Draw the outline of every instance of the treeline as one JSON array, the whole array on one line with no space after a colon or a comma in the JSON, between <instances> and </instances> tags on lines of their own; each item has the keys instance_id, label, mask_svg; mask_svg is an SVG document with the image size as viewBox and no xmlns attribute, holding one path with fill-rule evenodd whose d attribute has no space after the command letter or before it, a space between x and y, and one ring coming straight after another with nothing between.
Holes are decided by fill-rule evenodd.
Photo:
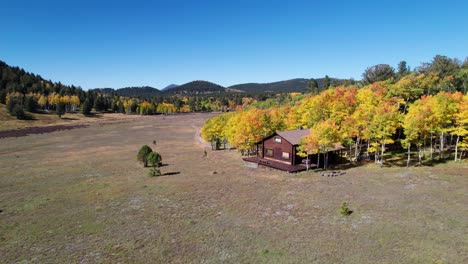
<instances>
[{"instance_id":1,"label":"treeline","mask_svg":"<svg viewBox=\"0 0 468 264\"><path fill-rule=\"evenodd\" d=\"M19 67L12 67L0 60L0 104L6 104L9 112L21 119L25 117L24 110L31 112L55 111L60 115L67 112L75 112L79 111L86 115L91 115L91 111L151 115L149 114L206 111L227 111L243 105L265 99L276 95L267 93L252 95L248 93L237 94L224 93L211 95L207 94L197 95L160 95L149 98L137 98L117 95L110 92L95 90L86 91L73 85L70 86L44 79L39 75L27 72Z\"/></svg>"},{"instance_id":2,"label":"treeline","mask_svg":"<svg viewBox=\"0 0 468 264\"><path fill-rule=\"evenodd\" d=\"M356 85L333 87L318 94L310 94L295 102L262 109L257 108L241 109L235 113L224 114L208 119L202 129L202 137L208 141L227 140L231 145L242 150L251 150L258 141L276 131L297 129L301 127L310 129L310 134L301 141L300 151L303 156L319 153L327 153L338 145L346 148L348 158L355 161L363 157L373 157L377 163L383 164L385 151L389 148L405 148L408 152L408 166L410 162L411 152L416 150L419 164L425 158L434 158L435 153L443 160L449 150L454 152L454 159L461 159L468 148L468 97L466 93L466 83L468 76L468 63L463 63L437 55L432 62L411 71L401 62L401 69L396 72L386 66L369 67L363 74L363 82ZM376 77L378 81L365 85L372 80Z\"/></svg>"}]
</instances>

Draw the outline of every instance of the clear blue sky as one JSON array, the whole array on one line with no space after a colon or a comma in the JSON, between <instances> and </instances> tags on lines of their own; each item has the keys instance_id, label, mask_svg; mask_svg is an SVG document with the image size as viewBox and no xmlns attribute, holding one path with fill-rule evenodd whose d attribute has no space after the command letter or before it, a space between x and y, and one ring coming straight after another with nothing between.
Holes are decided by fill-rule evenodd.
<instances>
[{"instance_id":1,"label":"clear blue sky","mask_svg":"<svg viewBox=\"0 0 468 264\"><path fill-rule=\"evenodd\" d=\"M295 78L319 78L327 74L332 77L360 79L366 67L381 63L386 63L396 67L399 61L406 60L411 68L430 60L437 54L464 59L468 54L468 1L330 1L254 1L235 0L229 1L183 1L173 0L155 1L133 0L129 1L47 0L7 0L1 4L0 59L11 65L18 66L52 80L85 88L140 86L147 85L160 88L172 83L181 84L194 80L208 80L225 86L248 82L269 82Z\"/></svg>"}]
</instances>

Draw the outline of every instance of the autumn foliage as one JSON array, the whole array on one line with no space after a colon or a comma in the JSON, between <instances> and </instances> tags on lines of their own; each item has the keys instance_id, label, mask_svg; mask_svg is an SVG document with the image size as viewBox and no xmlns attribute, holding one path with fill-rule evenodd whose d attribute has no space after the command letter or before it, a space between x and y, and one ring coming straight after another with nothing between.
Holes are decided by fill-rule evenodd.
<instances>
[{"instance_id":1,"label":"autumn foliage","mask_svg":"<svg viewBox=\"0 0 468 264\"><path fill-rule=\"evenodd\" d=\"M363 157L373 157L376 163L383 164L386 150L391 146L403 146L410 152L417 151L419 164L424 156L423 150L429 149L431 159L436 151L440 157L444 159L445 152L453 146L455 150L455 159L460 159L468 146L468 97L460 92L440 91L441 81L436 74L417 74L411 73L398 81L390 80L375 83L359 88L352 86L331 88L316 95L309 95L293 103L272 106L266 109L251 108L239 108L236 113L221 114L208 120L202 128L202 135L207 142L215 137L226 139L233 146L241 150L248 150L253 148L256 142L276 131L296 129L300 127L310 129L311 133L302 139L298 154L305 157L312 154L321 153L326 154L336 146L345 146L349 160L357 160ZM407 162L410 164L410 154Z\"/></svg>"}]
</instances>

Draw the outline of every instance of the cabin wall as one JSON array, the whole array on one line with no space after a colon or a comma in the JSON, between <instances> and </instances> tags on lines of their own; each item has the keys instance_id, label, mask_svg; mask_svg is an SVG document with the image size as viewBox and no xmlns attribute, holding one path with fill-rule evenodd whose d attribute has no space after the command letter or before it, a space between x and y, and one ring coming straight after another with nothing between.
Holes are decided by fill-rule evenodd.
<instances>
[{"instance_id":1,"label":"cabin wall","mask_svg":"<svg viewBox=\"0 0 468 264\"><path fill-rule=\"evenodd\" d=\"M288 162L289 164L293 164L293 159L295 158L295 154L293 150L293 146L288 142L279 136L276 135L271 137L264 140L263 145L263 157L265 158L269 158L284 162ZM284 157L285 153L288 153L288 158ZM281 142L277 142L278 137L280 140L281 138ZM273 152L272 154L271 156L271 151Z\"/></svg>"}]
</instances>

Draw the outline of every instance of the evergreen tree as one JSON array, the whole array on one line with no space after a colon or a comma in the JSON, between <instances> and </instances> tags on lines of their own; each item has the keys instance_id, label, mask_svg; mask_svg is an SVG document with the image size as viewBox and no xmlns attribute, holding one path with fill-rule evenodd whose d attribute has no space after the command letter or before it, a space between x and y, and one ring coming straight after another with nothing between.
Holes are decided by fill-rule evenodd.
<instances>
[{"instance_id":1,"label":"evergreen tree","mask_svg":"<svg viewBox=\"0 0 468 264\"><path fill-rule=\"evenodd\" d=\"M91 113L91 108L92 108L90 103L88 99L86 99L83 104L82 107L82 114L86 116L89 116Z\"/></svg>"},{"instance_id":2,"label":"evergreen tree","mask_svg":"<svg viewBox=\"0 0 468 264\"><path fill-rule=\"evenodd\" d=\"M140 149L137 155L137 160L143 163L145 168L146 167L147 167L148 162L147 159L148 153L149 155L152 151L152 149L147 145L143 145Z\"/></svg>"},{"instance_id":3,"label":"evergreen tree","mask_svg":"<svg viewBox=\"0 0 468 264\"><path fill-rule=\"evenodd\" d=\"M65 114L65 105L62 103L58 103L56 106L56 114L60 117L58 118L62 118L62 115Z\"/></svg>"},{"instance_id":4,"label":"evergreen tree","mask_svg":"<svg viewBox=\"0 0 468 264\"><path fill-rule=\"evenodd\" d=\"M325 75L324 79L323 80L323 87L324 89L328 89L330 86L330 79L328 75Z\"/></svg>"},{"instance_id":5,"label":"evergreen tree","mask_svg":"<svg viewBox=\"0 0 468 264\"><path fill-rule=\"evenodd\" d=\"M34 98L31 96L26 96L25 101L24 108L25 106L26 111L32 112L36 112L38 107L38 105Z\"/></svg>"}]
</instances>

